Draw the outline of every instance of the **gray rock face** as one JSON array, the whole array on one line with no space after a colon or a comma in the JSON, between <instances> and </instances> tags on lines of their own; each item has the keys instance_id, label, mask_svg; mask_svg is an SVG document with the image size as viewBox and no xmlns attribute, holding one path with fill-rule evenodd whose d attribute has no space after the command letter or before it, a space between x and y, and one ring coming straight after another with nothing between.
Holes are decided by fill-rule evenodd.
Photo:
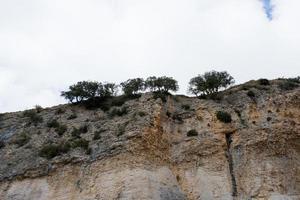
<instances>
[{"instance_id":1,"label":"gray rock face","mask_svg":"<svg viewBox=\"0 0 300 200\"><path fill-rule=\"evenodd\" d=\"M23 112L0 114L0 140L4 144L0 149L0 199L9 200L48 200L83 199L88 200L101 199L159 199L164 200L199 199L204 200L217 199L221 200L246 199L288 199L295 200L300 198L300 88L284 91L278 88L277 79L269 86L262 87L253 82L232 88L224 92L222 100L204 100L181 96L169 96L166 102L156 99L150 94L146 94L138 99L130 100L120 107L127 107L127 112L113 116L112 112L113 108L105 112L100 109L88 110L78 105L63 105L43 110L36 115L43 117L43 122L34 124ZM41 150L49 144L61 146L68 144L68 148L47 158L42 156ZM225 111L231 114L232 123L224 123L216 118L216 111ZM255 92L255 97L248 97L246 86ZM54 127L48 124L55 119L59 123ZM62 126L66 127L66 131L59 132ZM194 136L187 134L193 129ZM88 146L84 145L84 141L88 141Z\"/></svg>"}]
</instances>

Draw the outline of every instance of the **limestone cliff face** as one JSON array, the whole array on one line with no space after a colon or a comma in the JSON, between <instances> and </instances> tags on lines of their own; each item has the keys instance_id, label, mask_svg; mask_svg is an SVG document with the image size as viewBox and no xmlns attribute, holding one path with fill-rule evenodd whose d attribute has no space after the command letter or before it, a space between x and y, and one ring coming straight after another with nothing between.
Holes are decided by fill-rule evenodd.
<instances>
[{"instance_id":1,"label":"limestone cliff face","mask_svg":"<svg viewBox=\"0 0 300 200\"><path fill-rule=\"evenodd\" d=\"M104 112L100 109L88 110L80 106L64 105L42 110L39 114L44 121L33 125L28 118L23 116L23 112L2 114L0 118L0 195L0 199L9 200L61 200L74 199L78 200L143 199L167 200L198 199L204 200L217 199L223 200L244 199L300 200L300 87L287 91L278 88L278 79L268 86L261 86L256 82L250 82L223 92L221 100L206 100L181 96L168 96L165 103L160 99L155 99L152 94L146 94L138 99L127 101L123 106L129 111L113 117L112 110ZM76 145L52 158L41 157L40 151L46 144L60 144L68 142L81 141L80 139L88 140L88 148ZM231 114L232 123L224 123L216 118L216 111L225 111ZM58 130L48 125L53 119L67 127L64 133L58 134ZM246 95L250 89L255 95ZM186 134L193 129L193 134Z\"/></svg>"}]
</instances>

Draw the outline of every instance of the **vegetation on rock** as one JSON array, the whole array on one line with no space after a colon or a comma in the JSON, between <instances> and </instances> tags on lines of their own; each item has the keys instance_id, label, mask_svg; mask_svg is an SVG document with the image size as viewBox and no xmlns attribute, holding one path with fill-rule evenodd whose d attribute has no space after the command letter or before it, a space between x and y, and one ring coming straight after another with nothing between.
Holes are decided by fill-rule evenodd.
<instances>
[{"instance_id":1,"label":"vegetation on rock","mask_svg":"<svg viewBox=\"0 0 300 200\"><path fill-rule=\"evenodd\" d=\"M17 136L13 141L13 143L17 145L18 147L22 147L23 146L29 142L31 138L28 133L24 132L23 132Z\"/></svg>"},{"instance_id":2,"label":"vegetation on rock","mask_svg":"<svg viewBox=\"0 0 300 200\"><path fill-rule=\"evenodd\" d=\"M39 124L37 123L41 123L43 122L43 118L39 115L38 114L36 110L34 109L30 110L28 110L24 111L23 116L29 118L29 122L34 124L35 125Z\"/></svg>"},{"instance_id":3,"label":"vegetation on rock","mask_svg":"<svg viewBox=\"0 0 300 200\"><path fill-rule=\"evenodd\" d=\"M221 121L222 122L227 123L231 123L232 119L230 114L224 111L217 111L216 114L217 119Z\"/></svg>"},{"instance_id":4,"label":"vegetation on rock","mask_svg":"<svg viewBox=\"0 0 300 200\"><path fill-rule=\"evenodd\" d=\"M137 78L133 79L130 79L126 81L121 83L120 85L122 88L123 93L128 96L136 95L137 94L145 90L145 83L143 79L141 78Z\"/></svg>"},{"instance_id":5,"label":"vegetation on rock","mask_svg":"<svg viewBox=\"0 0 300 200\"><path fill-rule=\"evenodd\" d=\"M193 129L189 131L188 130L187 135L189 137L198 136L198 132L194 129Z\"/></svg>"},{"instance_id":6,"label":"vegetation on rock","mask_svg":"<svg viewBox=\"0 0 300 200\"><path fill-rule=\"evenodd\" d=\"M268 79L267 79L261 78L263 79L259 79L258 81L260 85L266 85L264 86L270 85L270 83Z\"/></svg>"},{"instance_id":7,"label":"vegetation on rock","mask_svg":"<svg viewBox=\"0 0 300 200\"><path fill-rule=\"evenodd\" d=\"M60 95L72 103L75 101L77 103L81 102L85 100L92 99L99 97L101 98L114 96L116 94L116 90L117 86L113 83L104 83L93 81L82 81L70 86L68 91L63 91Z\"/></svg>"},{"instance_id":8,"label":"vegetation on rock","mask_svg":"<svg viewBox=\"0 0 300 200\"><path fill-rule=\"evenodd\" d=\"M299 87L300 80L299 76L298 78L290 79L285 79L279 84L279 88L282 90L292 90L298 87Z\"/></svg>"},{"instance_id":9,"label":"vegetation on rock","mask_svg":"<svg viewBox=\"0 0 300 200\"><path fill-rule=\"evenodd\" d=\"M221 72L214 71L210 71L203 74L204 75L199 75L191 79L189 83L189 92L197 96L200 94L201 95L211 95L217 93L220 89L225 88L234 83L234 78L229 74L225 71Z\"/></svg>"},{"instance_id":10,"label":"vegetation on rock","mask_svg":"<svg viewBox=\"0 0 300 200\"><path fill-rule=\"evenodd\" d=\"M145 82L145 87L151 91L154 92L164 93L168 93L171 91L175 92L178 91L179 87L177 81L171 77L165 77L167 76L160 77L150 76L152 77L148 77Z\"/></svg>"}]
</instances>

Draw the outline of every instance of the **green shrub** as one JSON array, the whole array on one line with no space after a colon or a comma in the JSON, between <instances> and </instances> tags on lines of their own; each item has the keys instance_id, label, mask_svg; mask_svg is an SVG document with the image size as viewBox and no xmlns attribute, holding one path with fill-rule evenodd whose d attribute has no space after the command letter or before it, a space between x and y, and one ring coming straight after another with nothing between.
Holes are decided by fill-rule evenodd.
<instances>
[{"instance_id":1,"label":"green shrub","mask_svg":"<svg viewBox=\"0 0 300 200\"><path fill-rule=\"evenodd\" d=\"M207 95L207 99L213 99L211 100L221 101L223 98L224 94L222 92L219 92L215 93Z\"/></svg>"},{"instance_id":2,"label":"green shrub","mask_svg":"<svg viewBox=\"0 0 300 200\"><path fill-rule=\"evenodd\" d=\"M169 116L169 119L172 115L171 112L167 111L166 114L168 118Z\"/></svg>"},{"instance_id":3,"label":"green shrub","mask_svg":"<svg viewBox=\"0 0 300 200\"><path fill-rule=\"evenodd\" d=\"M42 157L49 159L56 157L58 154L59 156L60 150L59 152L59 147L58 145L51 144L44 146L39 152L39 156Z\"/></svg>"},{"instance_id":4,"label":"green shrub","mask_svg":"<svg viewBox=\"0 0 300 200\"><path fill-rule=\"evenodd\" d=\"M172 119L180 123L183 123L184 122L180 114L176 113L175 112L172 116Z\"/></svg>"},{"instance_id":5,"label":"green shrub","mask_svg":"<svg viewBox=\"0 0 300 200\"><path fill-rule=\"evenodd\" d=\"M231 123L232 119L230 114L224 111L217 111L216 114L217 119L222 122L227 123Z\"/></svg>"},{"instance_id":6,"label":"green shrub","mask_svg":"<svg viewBox=\"0 0 300 200\"><path fill-rule=\"evenodd\" d=\"M139 111L138 114L141 118L142 117L146 116L146 113L142 111Z\"/></svg>"},{"instance_id":7,"label":"green shrub","mask_svg":"<svg viewBox=\"0 0 300 200\"><path fill-rule=\"evenodd\" d=\"M73 129L71 133L72 137L76 137L79 138L81 133L80 133L79 129L78 129L74 127L73 128Z\"/></svg>"},{"instance_id":8,"label":"green shrub","mask_svg":"<svg viewBox=\"0 0 300 200\"><path fill-rule=\"evenodd\" d=\"M26 117L30 117L34 115L36 115L36 111L32 109L30 110L26 110L23 112L23 116Z\"/></svg>"},{"instance_id":9,"label":"green shrub","mask_svg":"<svg viewBox=\"0 0 300 200\"><path fill-rule=\"evenodd\" d=\"M35 125L39 124L37 123L41 123L43 122L43 118L37 114L38 113L34 110L26 110L25 112L24 110L23 116L26 117L27 117L31 120L29 121Z\"/></svg>"},{"instance_id":10,"label":"green shrub","mask_svg":"<svg viewBox=\"0 0 300 200\"><path fill-rule=\"evenodd\" d=\"M254 98L255 97L255 93L251 90L250 89L247 93L247 96L251 97L249 98Z\"/></svg>"},{"instance_id":11,"label":"green shrub","mask_svg":"<svg viewBox=\"0 0 300 200\"><path fill-rule=\"evenodd\" d=\"M86 154L91 155L93 151L92 148L88 148L86 151Z\"/></svg>"},{"instance_id":12,"label":"green shrub","mask_svg":"<svg viewBox=\"0 0 300 200\"><path fill-rule=\"evenodd\" d=\"M123 106L125 107L119 108L114 108L110 111L109 116L112 117L118 116L122 116L128 113L127 107Z\"/></svg>"},{"instance_id":13,"label":"green shrub","mask_svg":"<svg viewBox=\"0 0 300 200\"><path fill-rule=\"evenodd\" d=\"M67 119L70 120L78 118L76 117L78 116L74 113L70 115Z\"/></svg>"},{"instance_id":14,"label":"green shrub","mask_svg":"<svg viewBox=\"0 0 300 200\"><path fill-rule=\"evenodd\" d=\"M161 102L166 102L167 101L167 97L171 94L170 93L164 92L155 91L154 93L153 91L153 98L155 99L159 99L159 98L163 101Z\"/></svg>"},{"instance_id":15,"label":"green shrub","mask_svg":"<svg viewBox=\"0 0 300 200\"><path fill-rule=\"evenodd\" d=\"M292 80L286 79L288 80L285 80L279 84L279 88L282 90L292 90L298 87L299 87L298 83Z\"/></svg>"},{"instance_id":16,"label":"green shrub","mask_svg":"<svg viewBox=\"0 0 300 200\"><path fill-rule=\"evenodd\" d=\"M71 144L68 142L64 143L56 144L49 144L44 146L39 152L39 156L42 157L49 159L53 158L59 155L66 153L70 150Z\"/></svg>"},{"instance_id":17,"label":"green shrub","mask_svg":"<svg viewBox=\"0 0 300 200\"><path fill-rule=\"evenodd\" d=\"M121 125L118 127L117 133L117 137L118 136L124 135L126 127L127 126Z\"/></svg>"},{"instance_id":18,"label":"green shrub","mask_svg":"<svg viewBox=\"0 0 300 200\"><path fill-rule=\"evenodd\" d=\"M111 99L111 103L110 107L115 106L121 106L125 103L130 100L136 99L141 97L141 94L133 94L131 95L124 95L113 97Z\"/></svg>"},{"instance_id":19,"label":"green shrub","mask_svg":"<svg viewBox=\"0 0 300 200\"><path fill-rule=\"evenodd\" d=\"M39 156L44 157L48 159L50 159L62 154L69 152L71 148L81 148L87 151L88 149L89 143L87 140L83 139L76 139L76 140L65 142L58 144L49 144L44 146L39 152Z\"/></svg>"},{"instance_id":20,"label":"green shrub","mask_svg":"<svg viewBox=\"0 0 300 200\"><path fill-rule=\"evenodd\" d=\"M109 107L116 106L121 106L128 100L129 100L127 96L123 95L115 97L114 96L111 100Z\"/></svg>"},{"instance_id":21,"label":"green shrub","mask_svg":"<svg viewBox=\"0 0 300 200\"><path fill-rule=\"evenodd\" d=\"M13 142L15 144L19 147L23 146L29 142L31 138L28 134L28 133L23 132L17 136Z\"/></svg>"},{"instance_id":22,"label":"green shrub","mask_svg":"<svg viewBox=\"0 0 300 200\"><path fill-rule=\"evenodd\" d=\"M188 130L187 135L188 137L197 136L198 136L198 132L194 129L193 129L189 131Z\"/></svg>"},{"instance_id":23,"label":"green shrub","mask_svg":"<svg viewBox=\"0 0 300 200\"><path fill-rule=\"evenodd\" d=\"M36 112L39 113L43 110L42 106L38 105L36 105L35 108Z\"/></svg>"},{"instance_id":24,"label":"green shrub","mask_svg":"<svg viewBox=\"0 0 300 200\"><path fill-rule=\"evenodd\" d=\"M73 128L72 132L71 133L72 136L76 138L80 138L80 135L83 133L87 133L88 131L88 125L82 125L79 129L74 127Z\"/></svg>"},{"instance_id":25,"label":"green shrub","mask_svg":"<svg viewBox=\"0 0 300 200\"><path fill-rule=\"evenodd\" d=\"M94 134L93 140L97 140L101 138L101 134L106 131L103 129L99 129L101 130L96 131Z\"/></svg>"},{"instance_id":26,"label":"green shrub","mask_svg":"<svg viewBox=\"0 0 300 200\"><path fill-rule=\"evenodd\" d=\"M61 108L58 108L55 112L56 115L59 115L65 113L65 110Z\"/></svg>"},{"instance_id":27,"label":"green shrub","mask_svg":"<svg viewBox=\"0 0 300 200\"><path fill-rule=\"evenodd\" d=\"M47 127L50 128L58 128L60 125L58 121L55 119L53 119L47 122Z\"/></svg>"},{"instance_id":28,"label":"green shrub","mask_svg":"<svg viewBox=\"0 0 300 200\"><path fill-rule=\"evenodd\" d=\"M286 80L296 83L300 83L300 76L293 78L289 78Z\"/></svg>"},{"instance_id":29,"label":"green shrub","mask_svg":"<svg viewBox=\"0 0 300 200\"><path fill-rule=\"evenodd\" d=\"M4 148L5 147L5 143L2 141L0 141L0 149Z\"/></svg>"},{"instance_id":30,"label":"green shrub","mask_svg":"<svg viewBox=\"0 0 300 200\"><path fill-rule=\"evenodd\" d=\"M124 135L124 134L126 130L126 128L129 123L128 121L123 124L119 124L118 127L117 132L117 136L119 136Z\"/></svg>"},{"instance_id":31,"label":"green shrub","mask_svg":"<svg viewBox=\"0 0 300 200\"><path fill-rule=\"evenodd\" d=\"M236 109L234 110L236 114L237 114L240 119L241 117L241 111Z\"/></svg>"},{"instance_id":32,"label":"green shrub","mask_svg":"<svg viewBox=\"0 0 300 200\"><path fill-rule=\"evenodd\" d=\"M87 133L88 131L88 125L83 125L79 128L79 132L82 133Z\"/></svg>"},{"instance_id":33,"label":"green shrub","mask_svg":"<svg viewBox=\"0 0 300 200\"><path fill-rule=\"evenodd\" d=\"M71 146L72 148L76 148L78 147L83 149L86 150L88 149L89 143L88 141L82 138L78 139L77 139L73 141L72 140Z\"/></svg>"},{"instance_id":34,"label":"green shrub","mask_svg":"<svg viewBox=\"0 0 300 200\"><path fill-rule=\"evenodd\" d=\"M190 110L190 105L186 104L184 104L180 107L182 107L182 109L186 110Z\"/></svg>"},{"instance_id":35,"label":"green shrub","mask_svg":"<svg viewBox=\"0 0 300 200\"><path fill-rule=\"evenodd\" d=\"M55 119L52 120L47 123L47 127L51 128L55 128L55 132L59 135L61 136L67 131L67 127L66 125L62 125Z\"/></svg>"},{"instance_id":36,"label":"green shrub","mask_svg":"<svg viewBox=\"0 0 300 200\"><path fill-rule=\"evenodd\" d=\"M109 110L111 108L115 106L121 106L126 102L129 100L136 99L140 97L142 95L138 94L128 96L128 95L115 96L105 97L97 97L83 102L83 105L88 109L94 109L99 108L105 112Z\"/></svg>"},{"instance_id":37,"label":"green shrub","mask_svg":"<svg viewBox=\"0 0 300 200\"><path fill-rule=\"evenodd\" d=\"M259 79L258 81L260 85L266 85L264 86L270 85L270 83L268 79Z\"/></svg>"},{"instance_id":38,"label":"green shrub","mask_svg":"<svg viewBox=\"0 0 300 200\"><path fill-rule=\"evenodd\" d=\"M61 136L67 131L67 126L65 125L61 125L55 129L56 133Z\"/></svg>"}]
</instances>

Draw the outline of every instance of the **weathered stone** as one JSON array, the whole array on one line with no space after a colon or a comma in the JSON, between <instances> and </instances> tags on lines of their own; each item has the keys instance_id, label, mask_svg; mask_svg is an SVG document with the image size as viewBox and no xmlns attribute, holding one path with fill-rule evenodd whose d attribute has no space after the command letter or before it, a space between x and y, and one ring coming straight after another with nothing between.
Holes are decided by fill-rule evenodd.
<instances>
[{"instance_id":1,"label":"weathered stone","mask_svg":"<svg viewBox=\"0 0 300 200\"><path fill-rule=\"evenodd\" d=\"M293 200L300 200L300 89L280 91L275 80L271 85L264 89L255 88L255 97L247 97L247 91L241 90L242 86L237 86L224 92L223 100L217 101L180 96L169 96L166 103L153 99L151 94L146 94L139 98L125 103L129 111L126 115L111 117L100 109L87 110L77 105L65 105L44 109L40 114L45 121L35 126L27 123L21 112L2 114L0 120L0 138L5 144L0 150L0 199L9 200L50 200L82 199L86 200L135 199L139 200L146 199L179 200L183 199L220 200L248 199ZM58 144L75 140L71 133L74 127L79 128L84 125L88 125L88 132L79 135L89 142L89 151L80 147L73 148L51 159L46 159L39 156L39 150L45 145L51 143ZM47 128L47 122L53 119L68 127L67 131L60 137L53 128ZM31 137L30 141L23 146L14 145L14 138L25 131ZM217 120L215 112L223 110L231 114L232 122L227 124ZM188 138L187 132L193 129L199 134ZM100 137L93 138L95 131L100 131ZM57 114L57 108L62 108L66 112ZM75 112L78 117L71 119L67 118ZM188 110L183 110L182 105L190 105ZM139 116L139 111L143 111L147 115Z\"/></svg>"}]
</instances>

